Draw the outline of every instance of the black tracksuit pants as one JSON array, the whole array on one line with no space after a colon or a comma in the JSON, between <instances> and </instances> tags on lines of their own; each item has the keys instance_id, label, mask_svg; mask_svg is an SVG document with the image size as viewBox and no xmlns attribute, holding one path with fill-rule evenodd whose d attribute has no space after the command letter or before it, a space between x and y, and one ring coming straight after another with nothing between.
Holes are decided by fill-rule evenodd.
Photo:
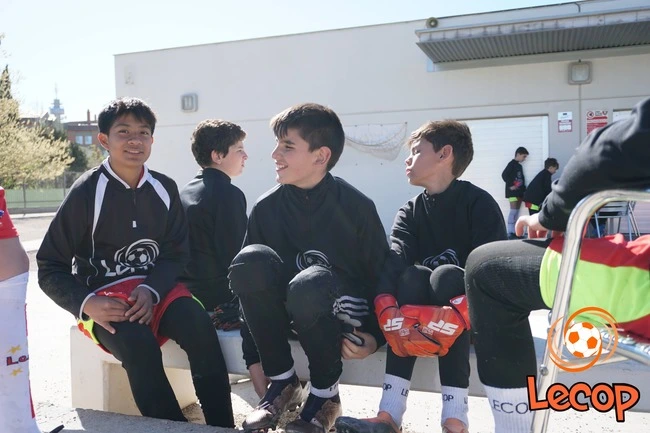
<instances>
[{"instance_id":1,"label":"black tracksuit pants","mask_svg":"<svg viewBox=\"0 0 650 433\"><path fill-rule=\"evenodd\" d=\"M341 350L342 326L335 314L335 308L341 295L350 295L356 297L355 289L329 268L321 265L312 265L297 274L291 270L294 264L285 264L274 250L267 246L255 244L245 247L233 260L229 274L231 289L239 297L245 319L259 353L264 371L267 376L279 375L293 368L289 339L293 329L308 359L312 386L319 389L325 389L336 383L342 372Z\"/></svg>"},{"instance_id":2,"label":"black tracksuit pants","mask_svg":"<svg viewBox=\"0 0 650 433\"><path fill-rule=\"evenodd\" d=\"M214 327L209 317L198 303L193 298L183 297L175 300L169 305L160 322L159 333L177 342L188 355L194 386L208 426L234 427L228 372ZM143 416L180 421L187 421L181 410L164 371L160 347L150 327L127 321L118 323L111 322L117 333L111 334L99 325L94 327L94 332L101 344L107 348L122 364L127 373L135 402Z\"/></svg>"},{"instance_id":3,"label":"black tracksuit pants","mask_svg":"<svg viewBox=\"0 0 650 433\"><path fill-rule=\"evenodd\" d=\"M526 376L537 374L536 356L533 339L528 318L531 310L548 309L540 295L539 277L542 259L550 240L522 240L518 241L499 241L480 246L471 253L466 264L466 274L467 294L479 376L483 384L498 388L522 388L527 386Z\"/></svg>"},{"instance_id":4,"label":"black tracksuit pants","mask_svg":"<svg viewBox=\"0 0 650 433\"><path fill-rule=\"evenodd\" d=\"M400 277L398 282L397 301L400 306L408 304L447 306L452 298L465 294L463 269L453 265L442 265L433 270L423 266L415 265L407 268ZM470 372L469 361L469 332L466 331L458 337L446 355L439 358L439 376L442 385L468 389ZM386 373L410 380L417 357L400 357L394 354L392 350L388 350Z\"/></svg>"}]
</instances>

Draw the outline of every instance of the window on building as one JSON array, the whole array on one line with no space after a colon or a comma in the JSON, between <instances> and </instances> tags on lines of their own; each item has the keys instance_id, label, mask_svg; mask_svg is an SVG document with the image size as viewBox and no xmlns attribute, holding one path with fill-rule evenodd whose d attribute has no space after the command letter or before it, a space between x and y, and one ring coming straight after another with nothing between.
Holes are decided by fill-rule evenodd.
<instances>
[{"instance_id":1,"label":"window on building","mask_svg":"<svg viewBox=\"0 0 650 433\"><path fill-rule=\"evenodd\" d=\"M84 144L88 145L92 144L92 135L87 135L85 136L85 140Z\"/></svg>"},{"instance_id":2,"label":"window on building","mask_svg":"<svg viewBox=\"0 0 650 433\"><path fill-rule=\"evenodd\" d=\"M76 135L75 140L76 144L82 145L84 142L84 136L82 135Z\"/></svg>"}]
</instances>

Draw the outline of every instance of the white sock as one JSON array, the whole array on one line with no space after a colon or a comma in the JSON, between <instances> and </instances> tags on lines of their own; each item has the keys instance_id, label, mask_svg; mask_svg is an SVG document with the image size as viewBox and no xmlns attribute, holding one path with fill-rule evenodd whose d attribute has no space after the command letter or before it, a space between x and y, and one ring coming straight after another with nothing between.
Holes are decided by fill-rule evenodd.
<instances>
[{"instance_id":1,"label":"white sock","mask_svg":"<svg viewBox=\"0 0 650 433\"><path fill-rule=\"evenodd\" d=\"M468 388L461 388L446 386L441 386L442 404L441 425L449 418L454 418L460 420L467 426L469 426L468 415Z\"/></svg>"},{"instance_id":2,"label":"white sock","mask_svg":"<svg viewBox=\"0 0 650 433\"><path fill-rule=\"evenodd\" d=\"M533 415L529 408L527 388L497 388L485 386L487 396L493 415L495 423L495 433L527 433L531 430Z\"/></svg>"},{"instance_id":3,"label":"white sock","mask_svg":"<svg viewBox=\"0 0 650 433\"><path fill-rule=\"evenodd\" d=\"M325 389L318 389L312 386L310 388L310 393L318 397L323 398L331 398L337 395L339 391L339 383L338 380L335 384Z\"/></svg>"},{"instance_id":4,"label":"white sock","mask_svg":"<svg viewBox=\"0 0 650 433\"><path fill-rule=\"evenodd\" d=\"M379 410L389 413L397 425L401 427L403 416L406 410L408 394L410 389L410 381L397 376L386 374L384 380L382 396L379 407Z\"/></svg>"},{"instance_id":5,"label":"white sock","mask_svg":"<svg viewBox=\"0 0 650 433\"><path fill-rule=\"evenodd\" d=\"M273 381L277 381L290 379L295 373L295 368L292 367L290 370L279 375L273 376L269 376L269 379Z\"/></svg>"},{"instance_id":6,"label":"white sock","mask_svg":"<svg viewBox=\"0 0 650 433\"><path fill-rule=\"evenodd\" d=\"M25 301L28 278L28 272L0 282L0 423L3 433L40 433L34 418L33 406L30 393L29 374L29 360L27 338L27 328L25 312Z\"/></svg>"}]
</instances>

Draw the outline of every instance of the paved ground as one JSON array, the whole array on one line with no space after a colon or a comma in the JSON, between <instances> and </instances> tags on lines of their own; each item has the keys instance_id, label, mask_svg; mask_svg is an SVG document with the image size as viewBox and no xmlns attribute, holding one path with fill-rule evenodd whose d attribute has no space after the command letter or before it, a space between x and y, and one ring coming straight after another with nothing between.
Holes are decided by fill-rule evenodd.
<instances>
[{"instance_id":1,"label":"paved ground","mask_svg":"<svg viewBox=\"0 0 650 433\"><path fill-rule=\"evenodd\" d=\"M48 431L60 424L65 424L65 433L82 432L107 433L127 432L131 433L170 432L181 433L222 432L233 431L200 425L202 418L198 405L191 406L185 411L192 424L163 421L81 409L72 408L70 401L69 342L68 334L70 327L74 322L70 314L59 308L40 291L36 282L35 250L48 227L51 215L26 218L14 218L23 242L30 249L31 273L27 297L32 390L38 421L44 431ZM575 433L615 432L634 433L650 431L650 413L628 412L626 422L617 424L612 413L601 413L591 410L583 413L571 411L551 414L550 432ZM405 417L404 432L421 433L439 431L440 395L431 393L411 392L409 398L409 408ZM340 386L345 415L362 417L373 416L380 398L380 389L354 386ZM494 432L490 409L486 398L470 397L470 428L473 433ZM256 397L249 382L245 381L234 385L232 397L238 426L256 401ZM642 393L650 392L650 384L637 384ZM631 383L635 383L634 377L630 377ZM378 376L384 372L377 371Z\"/></svg>"}]
</instances>

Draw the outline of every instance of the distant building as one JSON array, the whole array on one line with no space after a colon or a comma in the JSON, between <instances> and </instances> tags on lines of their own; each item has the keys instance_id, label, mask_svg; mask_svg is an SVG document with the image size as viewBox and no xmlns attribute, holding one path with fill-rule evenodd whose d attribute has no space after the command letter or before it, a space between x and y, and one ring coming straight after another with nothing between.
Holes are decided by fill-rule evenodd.
<instances>
[{"instance_id":1,"label":"distant building","mask_svg":"<svg viewBox=\"0 0 650 433\"><path fill-rule=\"evenodd\" d=\"M87 117L86 121L72 121L63 123L63 127L67 134L69 140L82 146L89 146L94 145L99 146L100 144L97 137L99 130L97 120L91 120L90 110L87 110Z\"/></svg>"}]
</instances>

